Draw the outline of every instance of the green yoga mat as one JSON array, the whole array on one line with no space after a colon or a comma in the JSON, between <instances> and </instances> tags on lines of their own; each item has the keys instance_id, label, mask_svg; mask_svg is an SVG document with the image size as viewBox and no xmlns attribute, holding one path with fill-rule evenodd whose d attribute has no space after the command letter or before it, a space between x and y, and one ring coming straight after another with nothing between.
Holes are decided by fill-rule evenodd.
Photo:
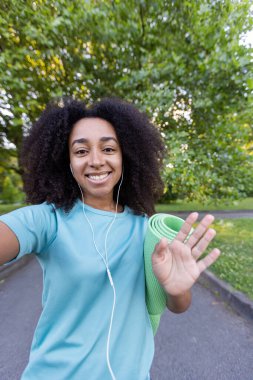
<instances>
[{"instance_id":1,"label":"green yoga mat","mask_svg":"<svg viewBox=\"0 0 253 380\"><path fill-rule=\"evenodd\" d=\"M146 291L146 303L154 335L155 335L159 325L161 316L166 307L166 293L160 285L155 276L152 269L152 263L151 258L155 245L159 242L162 237L166 237L170 243L176 236L184 222L184 220L175 216L161 213L162 214L155 214L149 219L147 231L144 243L144 263L145 269Z\"/></svg>"}]
</instances>

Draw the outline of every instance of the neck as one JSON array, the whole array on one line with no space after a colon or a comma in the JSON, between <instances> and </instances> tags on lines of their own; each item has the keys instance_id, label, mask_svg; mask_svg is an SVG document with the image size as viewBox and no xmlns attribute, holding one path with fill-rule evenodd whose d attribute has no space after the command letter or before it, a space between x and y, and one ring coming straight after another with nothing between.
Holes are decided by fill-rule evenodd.
<instances>
[{"instance_id":1,"label":"neck","mask_svg":"<svg viewBox=\"0 0 253 380\"><path fill-rule=\"evenodd\" d=\"M114 212L116 211L116 202L113 200L109 201L94 199L95 200L91 199L84 198L84 203L89 206L93 207L93 208L105 211ZM123 211L123 207L120 205L118 205L117 210L117 212L121 212Z\"/></svg>"}]
</instances>

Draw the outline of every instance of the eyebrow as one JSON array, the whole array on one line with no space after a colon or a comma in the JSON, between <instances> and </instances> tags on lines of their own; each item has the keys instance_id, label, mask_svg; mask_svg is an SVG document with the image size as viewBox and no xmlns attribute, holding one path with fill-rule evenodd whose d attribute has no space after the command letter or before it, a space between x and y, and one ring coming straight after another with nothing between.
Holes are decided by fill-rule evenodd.
<instances>
[{"instance_id":1,"label":"eyebrow","mask_svg":"<svg viewBox=\"0 0 253 380\"><path fill-rule=\"evenodd\" d=\"M105 137L101 137L99 141L104 142L106 142L112 140L116 142L118 145L118 143L117 139L111 136L106 137L105 135ZM84 138L79 138L81 139L77 139L72 142L71 146L72 146L77 143L88 143L89 141L88 139Z\"/></svg>"}]
</instances>

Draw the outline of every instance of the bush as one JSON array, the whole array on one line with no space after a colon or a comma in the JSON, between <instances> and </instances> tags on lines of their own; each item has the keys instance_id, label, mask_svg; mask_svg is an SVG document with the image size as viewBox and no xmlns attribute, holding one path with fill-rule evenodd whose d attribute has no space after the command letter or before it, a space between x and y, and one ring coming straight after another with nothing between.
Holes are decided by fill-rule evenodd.
<instances>
[{"instance_id":1,"label":"bush","mask_svg":"<svg viewBox=\"0 0 253 380\"><path fill-rule=\"evenodd\" d=\"M2 202L7 204L12 203L18 203L23 201L24 199L24 194L14 185L10 176L6 176L3 182L2 194L1 192L0 194L0 198Z\"/></svg>"}]
</instances>

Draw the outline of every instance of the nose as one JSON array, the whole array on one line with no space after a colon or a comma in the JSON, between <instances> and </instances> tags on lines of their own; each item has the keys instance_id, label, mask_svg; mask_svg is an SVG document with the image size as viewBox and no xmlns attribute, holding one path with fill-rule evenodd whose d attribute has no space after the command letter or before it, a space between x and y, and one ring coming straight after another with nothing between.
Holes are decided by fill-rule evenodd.
<instances>
[{"instance_id":1,"label":"nose","mask_svg":"<svg viewBox=\"0 0 253 380\"><path fill-rule=\"evenodd\" d=\"M99 168L104 165L104 158L102 152L96 149L95 149L91 151L89 157L89 163L90 167L97 168Z\"/></svg>"}]
</instances>

